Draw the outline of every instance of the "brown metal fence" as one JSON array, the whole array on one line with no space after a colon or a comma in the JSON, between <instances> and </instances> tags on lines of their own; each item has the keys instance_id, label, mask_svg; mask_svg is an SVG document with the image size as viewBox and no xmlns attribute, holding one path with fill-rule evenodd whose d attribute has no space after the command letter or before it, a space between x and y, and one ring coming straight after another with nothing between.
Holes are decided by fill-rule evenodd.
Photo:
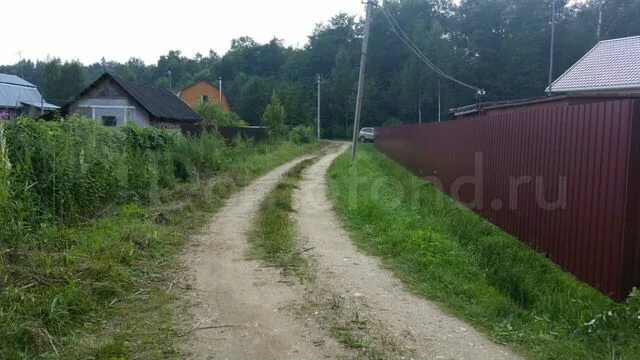
<instances>
[{"instance_id":1,"label":"brown metal fence","mask_svg":"<svg viewBox=\"0 0 640 360\"><path fill-rule=\"evenodd\" d=\"M376 130L376 147L419 176L441 182L443 191L465 203L482 216L540 252L544 253L565 269L615 299L623 299L632 287L640 284L640 242L638 238L640 179L640 98L561 100L516 107L496 109L479 116L439 123L390 127Z\"/></svg>"}]
</instances>

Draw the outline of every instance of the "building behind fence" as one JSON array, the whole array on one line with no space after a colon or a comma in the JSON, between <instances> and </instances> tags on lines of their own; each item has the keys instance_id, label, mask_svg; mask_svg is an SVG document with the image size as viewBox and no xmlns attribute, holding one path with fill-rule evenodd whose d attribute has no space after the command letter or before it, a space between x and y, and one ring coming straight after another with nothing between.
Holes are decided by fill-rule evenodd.
<instances>
[{"instance_id":1,"label":"building behind fence","mask_svg":"<svg viewBox=\"0 0 640 360\"><path fill-rule=\"evenodd\" d=\"M376 147L421 177L441 184L443 191L469 206L479 214L538 251L544 253L566 270L615 299L623 299L633 287L640 284L640 97L608 97L561 97L545 100L490 107L464 118L441 123L398 126L378 129L376 133Z\"/></svg>"}]
</instances>

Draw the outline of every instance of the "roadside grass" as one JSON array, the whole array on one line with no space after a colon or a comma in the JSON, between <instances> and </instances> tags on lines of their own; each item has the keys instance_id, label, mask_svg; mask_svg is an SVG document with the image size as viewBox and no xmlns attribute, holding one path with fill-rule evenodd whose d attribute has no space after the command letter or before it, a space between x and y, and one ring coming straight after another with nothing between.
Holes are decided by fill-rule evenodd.
<instances>
[{"instance_id":1,"label":"roadside grass","mask_svg":"<svg viewBox=\"0 0 640 360\"><path fill-rule=\"evenodd\" d=\"M640 295L636 290L625 303L617 304L563 270L549 260L441 193L432 185L425 183L369 145L363 145L356 163L352 164L349 156L341 155L329 171L330 192L338 212L355 242L362 250L382 258L385 264L415 293L437 302L450 312L473 324L497 342L508 345L532 359L640 359Z\"/></svg>"},{"instance_id":2,"label":"roadside grass","mask_svg":"<svg viewBox=\"0 0 640 360\"><path fill-rule=\"evenodd\" d=\"M152 200L113 206L93 219L74 224L61 225L44 222L36 229L30 229L30 244L15 242L8 246L0 246L0 359L34 359L122 359L129 358L144 359L181 358L174 341L180 336L174 315L177 295L168 290L179 271L176 256L191 234L198 231L232 193L273 167L320 147L321 143L297 145L288 142L256 144L239 142L233 146L211 148L211 154L199 154L204 162L213 156L218 164L208 172L201 172L197 179L159 190ZM198 149L182 149L182 153L191 160L197 160L197 155L188 151L206 151L206 144L200 144ZM192 180L195 169L187 169Z\"/></svg>"}]
</instances>

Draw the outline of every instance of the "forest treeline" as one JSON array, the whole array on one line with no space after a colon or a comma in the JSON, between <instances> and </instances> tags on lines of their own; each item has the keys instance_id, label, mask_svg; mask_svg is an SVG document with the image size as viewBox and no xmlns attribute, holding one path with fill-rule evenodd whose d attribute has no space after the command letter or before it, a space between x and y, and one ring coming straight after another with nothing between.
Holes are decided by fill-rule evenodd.
<instances>
[{"instance_id":1,"label":"forest treeline","mask_svg":"<svg viewBox=\"0 0 640 360\"><path fill-rule=\"evenodd\" d=\"M197 79L216 81L221 76L234 112L250 124L257 124L275 90L285 106L289 125L314 123L316 100L316 73L323 78L322 129L325 137L343 137L349 133L352 122L363 25L362 20L346 14L338 14L326 23L318 24L302 48L286 47L278 38L262 45L249 37L235 38L228 53L220 55L213 51L190 58L175 49L160 57L156 64L146 64L136 57L122 63L105 60L89 65L52 58L45 61L24 60L14 65L0 66L0 72L16 74L37 85L50 102L62 105L107 69L132 82L172 88L175 92ZM465 82L486 90L485 101L543 96L547 83L549 63L551 0L462 0L458 6L450 0L389 0L385 5L401 27L430 60L444 71ZM373 14L363 114L363 126L417 122L420 111L424 121L436 121L438 117L438 93L441 99L441 119L447 118L449 108L475 102L475 92L438 77L425 66L396 36L381 9L376 7ZM599 40L640 34L640 0L590 0L580 1L556 0L557 16L554 78L558 76L589 50Z\"/></svg>"}]
</instances>

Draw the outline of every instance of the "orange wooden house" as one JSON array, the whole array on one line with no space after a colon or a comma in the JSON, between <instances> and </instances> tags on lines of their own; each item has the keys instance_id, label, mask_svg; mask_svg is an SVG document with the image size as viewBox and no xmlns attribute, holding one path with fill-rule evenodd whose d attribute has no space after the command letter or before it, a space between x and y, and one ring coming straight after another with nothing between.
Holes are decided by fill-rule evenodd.
<instances>
[{"instance_id":1,"label":"orange wooden house","mask_svg":"<svg viewBox=\"0 0 640 360\"><path fill-rule=\"evenodd\" d=\"M192 108L195 109L200 104L210 102L220 104L220 98L222 102L221 106L223 111L228 112L232 112L227 98L223 93L221 97L220 91L217 86L205 80L200 80L188 86L178 93L178 96Z\"/></svg>"}]
</instances>

